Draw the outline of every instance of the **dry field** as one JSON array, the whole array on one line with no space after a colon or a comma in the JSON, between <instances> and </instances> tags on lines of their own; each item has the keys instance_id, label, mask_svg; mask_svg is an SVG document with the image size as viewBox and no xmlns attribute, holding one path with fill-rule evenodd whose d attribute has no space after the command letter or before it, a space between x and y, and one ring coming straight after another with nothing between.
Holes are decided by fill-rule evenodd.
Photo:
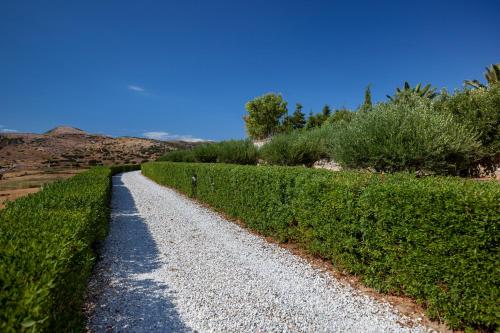
<instances>
[{"instance_id":1,"label":"dry field","mask_svg":"<svg viewBox=\"0 0 500 333\"><path fill-rule=\"evenodd\" d=\"M52 182L69 178L85 170L86 169L69 169L67 170L35 170L17 171L4 174L2 179L0 181L0 209L4 207L7 201L11 201L23 196L36 192L44 185Z\"/></svg>"}]
</instances>

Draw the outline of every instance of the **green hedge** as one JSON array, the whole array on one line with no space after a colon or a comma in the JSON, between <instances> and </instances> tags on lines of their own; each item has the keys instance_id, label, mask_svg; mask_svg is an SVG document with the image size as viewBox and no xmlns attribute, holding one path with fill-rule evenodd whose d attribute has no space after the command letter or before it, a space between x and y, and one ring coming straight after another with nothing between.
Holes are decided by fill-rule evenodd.
<instances>
[{"instance_id":1,"label":"green hedge","mask_svg":"<svg viewBox=\"0 0 500 333\"><path fill-rule=\"evenodd\" d=\"M42 191L19 199L8 204L6 208L0 211L0 332L54 332L83 331L82 303L88 278L91 272L94 260L93 246L95 242L104 238L106 234L109 214L108 207L110 196L110 176L115 173L136 169L140 166L121 166L112 168L98 167L75 176L71 179L46 185Z\"/></svg>"},{"instance_id":2,"label":"green hedge","mask_svg":"<svg viewBox=\"0 0 500 333\"><path fill-rule=\"evenodd\" d=\"M362 276L366 284L381 291L411 296L426 307L430 317L446 321L452 328L465 327L495 329L499 323L499 266L500 184L493 182L481 182L445 177L431 177L419 179L407 174L381 175L351 172L333 172L300 168L152 162L142 165L143 174L160 183L177 189L204 202L233 217L241 219L251 228L282 241L298 242L313 253L332 261L337 267Z\"/></svg>"}]
</instances>

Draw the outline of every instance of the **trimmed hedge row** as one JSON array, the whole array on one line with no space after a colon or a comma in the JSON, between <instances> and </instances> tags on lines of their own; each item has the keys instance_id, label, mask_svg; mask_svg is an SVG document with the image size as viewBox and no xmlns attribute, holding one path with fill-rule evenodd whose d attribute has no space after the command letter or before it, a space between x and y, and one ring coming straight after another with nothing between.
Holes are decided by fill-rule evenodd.
<instances>
[{"instance_id":1,"label":"trimmed hedge row","mask_svg":"<svg viewBox=\"0 0 500 333\"><path fill-rule=\"evenodd\" d=\"M204 202L233 217L241 219L253 229L282 241L298 242L313 253L332 261L338 267L362 276L365 284L384 292L408 295L424 305L432 318L446 321L451 328L466 327L494 329L499 325L499 266L500 184L493 182L481 182L445 177L431 177L420 179L408 174L380 175L352 172L337 172L287 167L237 166L233 165L154 162L141 165L143 174L157 182L177 189Z\"/></svg>"},{"instance_id":2,"label":"trimmed hedge row","mask_svg":"<svg viewBox=\"0 0 500 333\"><path fill-rule=\"evenodd\" d=\"M106 236L109 213L108 206L110 195L110 176L114 173L139 169L139 166L120 166L111 168L97 167L66 180L46 185L42 191L19 199L8 204L6 208L0 211L0 332L54 332L83 331L82 304L86 286L94 261L93 244Z\"/></svg>"}]
</instances>

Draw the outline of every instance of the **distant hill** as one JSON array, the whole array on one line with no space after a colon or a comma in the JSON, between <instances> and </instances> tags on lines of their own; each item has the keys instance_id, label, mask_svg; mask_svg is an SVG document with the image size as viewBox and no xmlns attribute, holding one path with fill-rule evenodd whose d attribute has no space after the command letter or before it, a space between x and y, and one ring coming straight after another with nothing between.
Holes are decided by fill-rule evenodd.
<instances>
[{"instance_id":1,"label":"distant hill","mask_svg":"<svg viewBox=\"0 0 500 333\"><path fill-rule=\"evenodd\" d=\"M59 126L43 134L25 133L0 133L0 167L12 168L18 170L60 169L73 168L86 168L96 165L107 165L137 163L155 159L169 151L181 148L188 148L200 143L177 141L163 141L143 138L129 137L111 137L102 135L92 134L80 129L69 126Z\"/></svg>"},{"instance_id":2,"label":"distant hill","mask_svg":"<svg viewBox=\"0 0 500 333\"><path fill-rule=\"evenodd\" d=\"M57 127L52 129L46 132L45 134L55 135L70 134L83 135L87 135L88 133L80 129L74 127L66 126L59 126Z\"/></svg>"}]
</instances>

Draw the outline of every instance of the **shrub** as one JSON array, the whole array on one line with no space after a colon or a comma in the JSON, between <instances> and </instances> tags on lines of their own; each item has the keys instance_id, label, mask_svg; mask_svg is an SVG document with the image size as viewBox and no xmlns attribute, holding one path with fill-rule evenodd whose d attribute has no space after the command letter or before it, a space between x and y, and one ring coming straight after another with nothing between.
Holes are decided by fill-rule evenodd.
<instances>
[{"instance_id":1,"label":"shrub","mask_svg":"<svg viewBox=\"0 0 500 333\"><path fill-rule=\"evenodd\" d=\"M466 125L458 123L451 114L440 114L434 111L429 100L425 98L414 97L376 105L371 112L357 114L350 123L340 123L334 127L330 148L333 159L348 168L372 168L378 171L394 172L403 171L427 170L442 174L457 174L467 166L468 162L480 145L476 138L476 132Z\"/></svg>"},{"instance_id":2,"label":"shrub","mask_svg":"<svg viewBox=\"0 0 500 333\"><path fill-rule=\"evenodd\" d=\"M192 150L175 150L167 153L159 158L158 161L180 162L195 162L196 160L195 158Z\"/></svg>"},{"instance_id":3,"label":"shrub","mask_svg":"<svg viewBox=\"0 0 500 333\"><path fill-rule=\"evenodd\" d=\"M327 123L332 124L338 123L341 122L350 122L355 115L355 113L349 110L345 109L339 109L341 110L337 110L327 119ZM365 109L367 109L371 110L372 106L370 105L368 106L364 106Z\"/></svg>"},{"instance_id":4,"label":"shrub","mask_svg":"<svg viewBox=\"0 0 500 333\"><path fill-rule=\"evenodd\" d=\"M500 207L500 185L493 182L484 184L473 181L465 181L447 178L427 178L418 180L411 178L401 181L394 179L368 187L359 198L360 224L363 230L373 229L373 232L363 232L363 243L358 247L363 260L375 274L370 274L369 284L382 291L404 293L424 303L431 317L447 321L452 328L466 326L495 328L499 324L498 299L500 295L498 287L498 250L500 218L498 214Z\"/></svg>"},{"instance_id":5,"label":"shrub","mask_svg":"<svg viewBox=\"0 0 500 333\"><path fill-rule=\"evenodd\" d=\"M301 164L291 155L292 140L298 138L297 132L293 132L284 134L280 134L273 137L271 141L268 142L261 147L259 151L259 157L269 164L278 165L290 165Z\"/></svg>"},{"instance_id":6,"label":"shrub","mask_svg":"<svg viewBox=\"0 0 500 333\"><path fill-rule=\"evenodd\" d=\"M323 126L323 127L307 130L297 130L287 134L282 134L274 136L271 141L264 145L259 152L260 157L268 163L275 165L286 165L290 166L297 165L303 165L310 166L320 159L328 157L326 143L331 135L331 126Z\"/></svg>"},{"instance_id":7,"label":"shrub","mask_svg":"<svg viewBox=\"0 0 500 333\"><path fill-rule=\"evenodd\" d=\"M193 149L193 153L195 160L195 161L203 163L213 163L217 162L218 152L218 148L216 145L212 144L203 144L198 146Z\"/></svg>"},{"instance_id":8,"label":"shrub","mask_svg":"<svg viewBox=\"0 0 500 333\"><path fill-rule=\"evenodd\" d=\"M257 149L250 140L231 140L216 143L204 144L195 147L195 148L187 150L178 150L170 152L158 159L159 161L180 162L220 163L241 164L257 164Z\"/></svg>"},{"instance_id":9,"label":"shrub","mask_svg":"<svg viewBox=\"0 0 500 333\"><path fill-rule=\"evenodd\" d=\"M258 156L257 149L254 145L251 140L232 140L228 141L223 141L217 144L215 144L217 149L217 163L238 164L244 165L249 164L256 164Z\"/></svg>"},{"instance_id":10,"label":"shrub","mask_svg":"<svg viewBox=\"0 0 500 333\"><path fill-rule=\"evenodd\" d=\"M426 306L431 317L444 320L453 328L470 327L494 330L500 323L498 303L499 295L498 280L500 208L500 184L493 182L479 182L457 178L433 177L418 179L407 174L382 175L354 172L331 172L304 168L236 166L217 164L147 163L142 166L143 174L161 184L173 187L206 203L232 217L241 219L251 228L282 241L295 241L311 252L332 261L337 267L361 275L365 284L385 292L404 294L412 297ZM198 178L195 186L190 179L194 174Z\"/></svg>"},{"instance_id":11,"label":"shrub","mask_svg":"<svg viewBox=\"0 0 500 333\"><path fill-rule=\"evenodd\" d=\"M110 177L112 173L140 168L138 166L122 166L115 168L98 167L77 175L70 179L46 185L42 191L7 204L6 208L0 211L0 332L57 332L82 331L84 326L81 311L85 289L94 261L93 245L97 241L103 239L107 231L108 211L108 203L110 196Z\"/></svg>"},{"instance_id":12,"label":"shrub","mask_svg":"<svg viewBox=\"0 0 500 333\"><path fill-rule=\"evenodd\" d=\"M452 114L457 121L466 125L474 129L478 134L478 139L481 145L470 162L469 167L469 173L478 175L479 165L486 169L486 171L492 172L500 162L500 84L494 84L487 88L482 88L474 90L468 90L458 91L451 95L446 93L441 95L439 100L433 105L437 112L448 114Z\"/></svg>"}]
</instances>

